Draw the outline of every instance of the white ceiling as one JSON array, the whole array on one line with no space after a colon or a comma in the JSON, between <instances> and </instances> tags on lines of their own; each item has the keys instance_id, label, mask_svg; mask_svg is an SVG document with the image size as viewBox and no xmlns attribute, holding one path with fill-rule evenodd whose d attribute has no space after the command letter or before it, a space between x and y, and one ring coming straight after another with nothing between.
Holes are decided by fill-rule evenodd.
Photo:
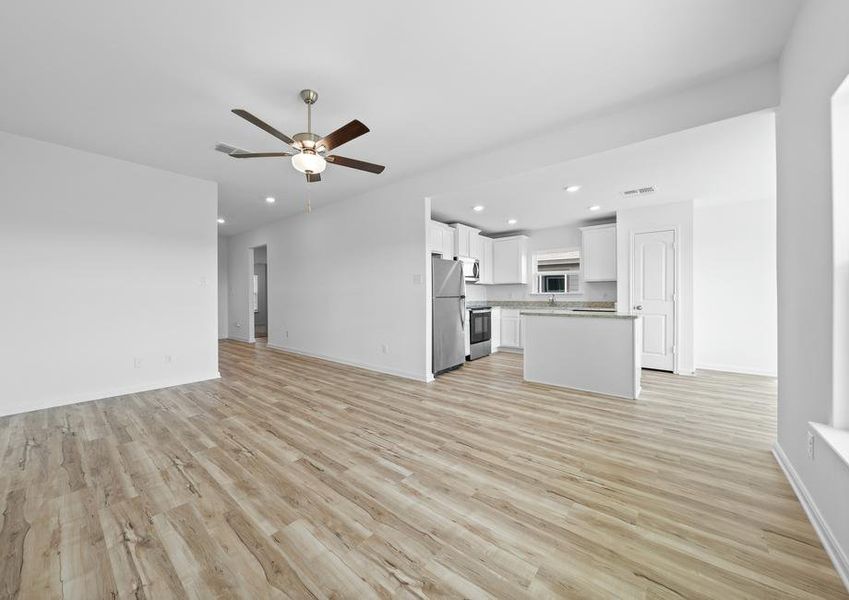
<instances>
[{"instance_id":1,"label":"white ceiling","mask_svg":"<svg viewBox=\"0 0 849 600\"><path fill-rule=\"evenodd\" d=\"M776 193L775 117L773 112L759 112L668 135L499 180L459 192L432 197L433 218L446 222L462 222L492 233L521 230L525 231L611 218L617 210L637 206L691 200L701 203L719 203L774 199ZM656 193L637 197L623 197L621 191L655 185ZM573 194L563 190L567 185L580 185L581 189ZM471 210L474 205L484 205L482 213ZM597 211L587 210L593 204L602 207ZM518 219L515 225L507 224L509 218Z\"/></svg>"},{"instance_id":2,"label":"white ceiling","mask_svg":"<svg viewBox=\"0 0 849 600\"><path fill-rule=\"evenodd\" d=\"M681 88L772 60L779 54L799 5L798 0L655 0L650 2L565 0L412 3L378 0L309 2L193 0L175 2L45 1L5 2L0 15L0 129L220 182L220 213L227 218L223 233L235 233L302 209L308 185L283 159L234 160L211 150L218 140L255 150L278 150L282 144L229 112L232 107L244 107L290 135L305 129L305 111L296 94L306 86L320 93L313 127L323 134L357 117L373 131L339 150L340 154L388 165L381 176L330 166L323 182L311 186L314 204L338 200L480 150L493 148L592 113ZM279 198L273 207L262 201L267 194Z\"/></svg>"}]
</instances>

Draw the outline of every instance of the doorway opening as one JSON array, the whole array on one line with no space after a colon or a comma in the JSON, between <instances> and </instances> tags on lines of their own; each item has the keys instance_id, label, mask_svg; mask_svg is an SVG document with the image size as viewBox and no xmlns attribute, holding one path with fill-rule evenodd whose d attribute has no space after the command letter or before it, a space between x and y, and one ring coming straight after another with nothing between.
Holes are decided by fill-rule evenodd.
<instances>
[{"instance_id":1,"label":"doorway opening","mask_svg":"<svg viewBox=\"0 0 849 600\"><path fill-rule=\"evenodd\" d=\"M267 247L263 245L253 248L253 271L251 281L251 305L253 320L253 336L257 344L266 344L268 336L268 308L267 285Z\"/></svg>"}]
</instances>

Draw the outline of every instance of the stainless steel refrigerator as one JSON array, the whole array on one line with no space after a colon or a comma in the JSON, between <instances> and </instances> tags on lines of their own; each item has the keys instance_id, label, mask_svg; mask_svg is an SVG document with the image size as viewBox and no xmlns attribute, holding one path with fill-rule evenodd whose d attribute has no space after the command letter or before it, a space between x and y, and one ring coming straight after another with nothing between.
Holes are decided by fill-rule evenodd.
<instances>
[{"instance_id":1,"label":"stainless steel refrigerator","mask_svg":"<svg viewBox=\"0 0 849 600\"><path fill-rule=\"evenodd\" d=\"M435 257L432 261L433 291L432 305L433 315L433 371L435 375L460 366L465 360L464 326L466 317L465 296L465 286L462 263L458 261L440 259Z\"/></svg>"}]
</instances>

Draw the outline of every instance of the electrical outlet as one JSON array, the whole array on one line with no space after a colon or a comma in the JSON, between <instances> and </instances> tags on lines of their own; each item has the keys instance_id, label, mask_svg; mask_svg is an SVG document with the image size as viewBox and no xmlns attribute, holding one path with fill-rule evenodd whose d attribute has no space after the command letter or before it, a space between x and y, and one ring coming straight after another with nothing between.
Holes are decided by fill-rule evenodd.
<instances>
[{"instance_id":1,"label":"electrical outlet","mask_svg":"<svg viewBox=\"0 0 849 600\"><path fill-rule=\"evenodd\" d=\"M381 348L382 353L387 354L389 350L389 348L388 344L383 344L382 343Z\"/></svg>"},{"instance_id":2,"label":"electrical outlet","mask_svg":"<svg viewBox=\"0 0 849 600\"><path fill-rule=\"evenodd\" d=\"M284 335L284 336L287 340L289 337L289 331L287 330L285 330Z\"/></svg>"},{"instance_id":3,"label":"electrical outlet","mask_svg":"<svg viewBox=\"0 0 849 600\"><path fill-rule=\"evenodd\" d=\"M134 357L133 363L135 368L137 369L142 367L142 359L139 357Z\"/></svg>"},{"instance_id":4,"label":"electrical outlet","mask_svg":"<svg viewBox=\"0 0 849 600\"><path fill-rule=\"evenodd\" d=\"M415 285L420 285L424 283L424 279L422 274L413 274L412 278L414 286Z\"/></svg>"},{"instance_id":5,"label":"electrical outlet","mask_svg":"<svg viewBox=\"0 0 849 600\"><path fill-rule=\"evenodd\" d=\"M813 432L809 431L807 433L807 452L809 459L814 460L815 438Z\"/></svg>"}]
</instances>

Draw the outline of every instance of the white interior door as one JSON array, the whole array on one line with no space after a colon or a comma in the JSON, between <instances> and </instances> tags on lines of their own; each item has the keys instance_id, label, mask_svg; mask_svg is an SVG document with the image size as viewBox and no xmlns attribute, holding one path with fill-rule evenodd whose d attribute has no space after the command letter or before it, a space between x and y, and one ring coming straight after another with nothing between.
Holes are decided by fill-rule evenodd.
<instances>
[{"instance_id":1,"label":"white interior door","mask_svg":"<svg viewBox=\"0 0 849 600\"><path fill-rule=\"evenodd\" d=\"M642 366L646 368L674 371L675 319L675 233L671 230L635 234L631 269L632 311L642 316L643 329L642 342Z\"/></svg>"}]
</instances>

